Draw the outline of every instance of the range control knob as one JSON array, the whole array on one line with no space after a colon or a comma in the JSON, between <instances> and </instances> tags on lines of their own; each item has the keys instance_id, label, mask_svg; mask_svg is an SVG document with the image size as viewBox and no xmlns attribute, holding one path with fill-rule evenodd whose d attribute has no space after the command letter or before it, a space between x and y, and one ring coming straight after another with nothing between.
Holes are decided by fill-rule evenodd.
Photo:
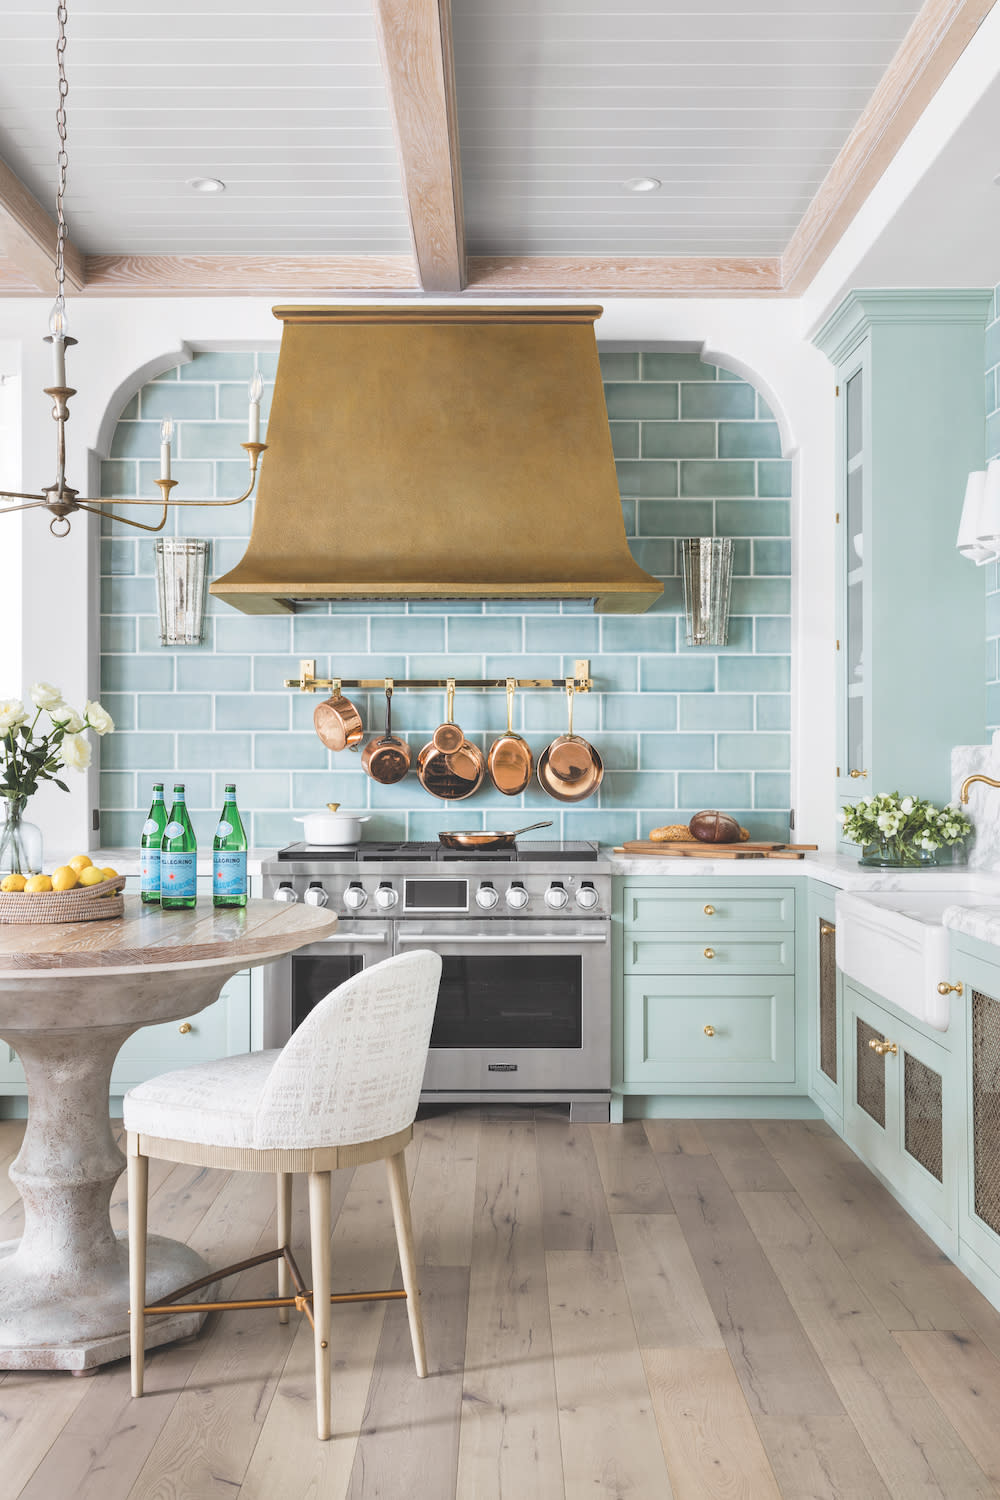
<instances>
[{"instance_id":1,"label":"range control knob","mask_svg":"<svg viewBox=\"0 0 1000 1500\"><path fill-rule=\"evenodd\" d=\"M359 910L367 903L367 894L359 881L352 881L344 892L344 905L351 910Z\"/></svg>"},{"instance_id":2,"label":"range control knob","mask_svg":"<svg viewBox=\"0 0 1000 1500\"><path fill-rule=\"evenodd\" d=\"M384 881L379 884L374 895L375 904L382 910L392 909L398 902L398 894L390 882Z\"/></svg>"},{"instance_id":3,"label":"range control knob","mask_svg":"<svg viewBox=\"0 0 1000 1500\"><path fill-rule=\"evenodd\" d=\"M283 881L273 895L275 901L286 903L292 903L296 902L298 898L291 882Z\"/></svg>"},{"instance_id":4,"label":"range control knob","mask_svg":"<svg viewBox=\"0 0 1000 1500\"><path fill-rule=\"evenodd\" d=\"M321 882L314 881L309 884L304 896L305 903L317 907L325 907L328 903L328 896Z\"/></svg>"},{"instance_id":5,"label":"range control knob","mask_svg":"<svg viewBox=\"0 0 1000 1500\"><path fill-rule=\"evenodd\" d=\"M599 894L591 882L583 880L576 893L577 904L584 909L591 909L597 906L599 902Z\"/></svg>"},{"instance_id":6,"label":"range control knob","mask_svg":"<svg viewBox=\"0 0 1000 1500\"><path fill-rule=\"evenodd\" d=\"M491 882L482 882L477 890L475 898L477 906L485 910L490 910L497 906L499 899L499 895Z\"/></svg>"},{"instance_id":7,"label":"range control knob","mask_svg":"<svg viewBox=\"0 0 1000 1500\"><path fill-rule=\"evenodd\" d=\"M561 882L553 881L545 892L544 897L546 905L552 909L558 910L568 906L569 896Z\"/></svg>"},{"instance_id":8,"label":"range control knob","mask_svg":"<svg viewBox=\"0 0 1000 1500\"><path fill-rule=\"evenodd\" d=\"M510 908L520 910L527 906L529 899L528 892L524 889L523 882L513 881L505 893L506 903Z\"/></svg>"}]
</instances>

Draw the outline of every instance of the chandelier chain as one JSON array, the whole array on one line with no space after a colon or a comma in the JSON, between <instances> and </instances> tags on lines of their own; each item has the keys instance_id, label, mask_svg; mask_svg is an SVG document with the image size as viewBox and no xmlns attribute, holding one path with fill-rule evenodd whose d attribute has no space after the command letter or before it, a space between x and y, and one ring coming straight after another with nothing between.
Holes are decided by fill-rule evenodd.
<instances>
[{"instance_id":1,"label":"chandelier chain","mask_svg":"<svg viewBox=\"0 0 1000 1500\"><path fill-rule=\"evenodd\" d=\"M56 198L57 226L55 269L57 292L57 304L61 309L64 305L65 251L66 228L64 206L68 164L66 99L68 94L68 85L65 69L67 7L63 0L58 0L56 11L58 27L56 47L59 101L56 113L56 122L59 141L59 150L57 155L58 177Z\"/></svg>"}]
</instances>

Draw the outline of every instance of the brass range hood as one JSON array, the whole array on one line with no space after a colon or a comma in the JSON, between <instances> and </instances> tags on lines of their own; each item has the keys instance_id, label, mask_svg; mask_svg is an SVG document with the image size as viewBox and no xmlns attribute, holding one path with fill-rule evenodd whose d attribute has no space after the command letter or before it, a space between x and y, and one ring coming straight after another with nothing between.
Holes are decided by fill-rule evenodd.
<instances>
[{"instance_id":1,"label":"brass range hood","mask_svg":"<svg viewBox=\"0 0 1000 1500\"><path fill-rule=\"evenodd\" d=\"M284 329L250 543L239 565L211 585L211 593L250 615L293 611L297 604L321 600L592 599L598 613L641 613L662 594L662 584L636 565L626 542L594 330L600 307L281 307L274 310Z\"/></svg>"}]
</instances>

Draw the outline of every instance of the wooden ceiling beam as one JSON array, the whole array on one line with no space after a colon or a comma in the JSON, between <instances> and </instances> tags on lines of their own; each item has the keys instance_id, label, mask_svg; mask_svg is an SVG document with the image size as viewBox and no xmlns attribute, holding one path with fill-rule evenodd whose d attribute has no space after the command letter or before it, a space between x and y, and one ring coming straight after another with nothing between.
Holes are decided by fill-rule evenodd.
<instances>
[{"instance_id":1,"label":"wooden ceiling beam","mask_svg":"<svg viewBox=\"0 0 1000 1500\"><path fill-rule=\"evenodd\" d=\"M21 181L5 163L0 160L0 251L27 280L33 288L41 292L53 291L57 229L54 221ZM85 284L84 257L67 239L64 256L66 285L77 292Z\"/></svg>"},{"instance_id":2,"label":"wooden ceiling beam","mask_svg":"<svg viewBox=\"0 0 1000 1500\"><path fill-rule=\"evenodd\" d=\"M781 257L629 256L543 256L471 256L468 261L469 275L467 293L498 294L556 293L643 296L713 296L782 295Z\"/></svg>"},{"instance_id":3,"label":"wooden ceiling beam","mask_svg":"<svg viewBox=\"0 0 1000 1500\"><path fill-rule=\"evenodd\" d=\"M798 295L808 285L896 154L899 147L997 0L925 0L870 100L792 236L781 260L785 294Z\"/></svg>"},{"instance_id":4,"label":"wooden ceiling beam","mask_svg":"<svg viewBox=\"0 0 1000 1500\"><path fill-rule=\"evenodd\" d=\"M450 0L372 0L390 110L392 116L418 274L421 288L427 293L458 293L465 284L465 244L451 27Z\"/></svg>"},{"instance_id":5,"label":"wooden ceiling beam","mask_svg":"<svg viewBox=\"0 0 1000 1500\"><path fill-rule=\"evenodd\" d=\"M188 296L310 294L368 292L387 295L420 291L410 256L316 256L210 255L188 254L184 255L103 255L86 257L84 295L119 296ZM0 296L5 290L0 280Z\"/></svg>"}]
</instances>

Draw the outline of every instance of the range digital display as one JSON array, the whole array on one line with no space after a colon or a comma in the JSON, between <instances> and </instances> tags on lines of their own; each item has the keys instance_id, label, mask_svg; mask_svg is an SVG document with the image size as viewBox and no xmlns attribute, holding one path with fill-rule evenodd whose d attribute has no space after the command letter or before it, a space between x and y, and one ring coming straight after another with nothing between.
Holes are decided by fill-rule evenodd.
<instances>
[{"instance_id":1,"label":"range digital display","mask_svg":"<svg viewBox=\"0 0 1000 1500\"><path fill-rule=\"evenodd\" d=\"M468 882L464 880L423 880L406 878L404 882L403 909L407 912L466 912L469 908Z\"/></svg>"}]
</instances>

